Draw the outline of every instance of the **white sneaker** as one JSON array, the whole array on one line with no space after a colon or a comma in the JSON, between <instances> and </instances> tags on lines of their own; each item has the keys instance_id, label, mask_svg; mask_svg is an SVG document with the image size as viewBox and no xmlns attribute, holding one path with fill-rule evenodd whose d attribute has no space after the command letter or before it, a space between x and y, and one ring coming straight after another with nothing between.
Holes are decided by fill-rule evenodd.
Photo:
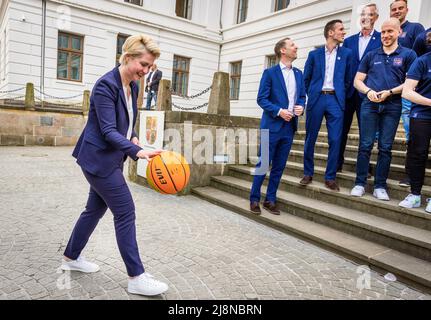
<instances>
[{"instance_id":1,"label":"white sneaker","mask_svg":"<svg viewBox=\"0 0 431 320\"><path fill-rule=\"evenodd\" d=\"M420 207L421 203L421 196L410 194L404 199L404 200L399 203L399 206L402 207L411 209L412 208L416 208ZM431 209L431 206L430 207Z\"/></svg>"},{"instance_id":2,"label":"white sneaker","mask_svg":"<svg viewBox=\"0 0 431 320\"><path fill-rule=\"evenodd\" d=\"M425 210L427 213L431 213L431 198L428 198L427 201L427 205Z\"/></svg>"},{"instance_id":3,"label":"white sneaker","mask_svg":"<svg viewBox=\"0 0 431 320\"><path fill-rule=\"evenodd\" d=\"M96 272L100 270L100 268L97 264L90 262L86 261L84 257L79 257L75 260L70 261L66 261L63 257L62 263L60 268L63 270L70 271L78 271L86 273L92 273Z\"/></svg>"},{"instance_id":4,"label":"white sneaker","mask_svg":"<svg viewBox=\"0 0 431 320\"><path fill-rule=\"evenodd\" d=\"M390 199L388 195L386 190L382 188L376 188L378 189L374 189L373 196L378 199L380 200L389 201Z\"/></svg>"},{"instance_id":5,"label":"white sneaker","mask_svg":"<svg viewBox=\"0 0 431 320\"><path fill-rule=\"evenodd\" d=\"M148 296L153 296L162 294L168 290L168 286L166 283L156 280L146 272L135 278L128 280L128 292L134 294L138 294Z\"/></svg>"},{"instance_id":6,"label":"white sneaker","mask_svg":"<svg viewBox=\"0 0 431 320\"><path fill-rule=\"evenodd\" d=\"M365 194L365 190L363 186L357 185L351 190L351 191L350 195L353 196L357 197L361 197Z\"/></svg>"}]
</instances>

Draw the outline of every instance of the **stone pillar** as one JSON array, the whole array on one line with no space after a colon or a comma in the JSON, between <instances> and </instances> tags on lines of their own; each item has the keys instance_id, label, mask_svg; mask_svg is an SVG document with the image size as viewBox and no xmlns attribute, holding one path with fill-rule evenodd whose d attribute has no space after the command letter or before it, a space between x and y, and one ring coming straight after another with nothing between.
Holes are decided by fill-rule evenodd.
<instances>
[{"instance_id":1,"label":"stone pillar","mask_svg":"<svg viewBox=\"0 0 431 320\"><path fill-rule=\"evenodd\" d=\"M138 110L142 110L143 102L144 98L145 86L145 81L143 76L139 81L139 91L137 100L137 104Z\"/></svg>"},{"instance_id":2,"label":"stone pillar","mask_svg":"<svg viewBox=\"0 0 431 320\"><path fill-rule=\"evenodd\" d=\"M35 110L35 103L34 88L34 84L32 83L28 83L26 84L26 88L25 101L24 106L26 110Z\"/></svg>"},{"instance_id":3,"label":"stone pillar","mask_svg":"<svg viewBox=\"0 0 431 320\"><path fill-rule=\"evenodd\" d=\"M210 114L226 115L230 115L230 93L229 74L224 72L216 72L214 75L213 80L208 109L207 113Z\"/></svg>"},{"instance_id":4,"label":"stone pillar","mask_svg":"<svg viewBox=\"0 0 431 320\"><path fill-rule=\"evenodd\" d=\"M171 88L171 82L170 80L162 79L159 84L159 86L157 98L157 103L156 110L161 111L172 111L172 100L170 88Z\"/></svg>"},{"instance_id":5,"label":"stone pillar","mask_svg":"<svg viewBox=\"0 0 431 320\"><path fill-rule=\"evenodd\" d=\"M84 90L83 95L82 107L82 111L84 116L88 116L90 105L90 91L88 90Z\"/></svg>"}]
</instances>

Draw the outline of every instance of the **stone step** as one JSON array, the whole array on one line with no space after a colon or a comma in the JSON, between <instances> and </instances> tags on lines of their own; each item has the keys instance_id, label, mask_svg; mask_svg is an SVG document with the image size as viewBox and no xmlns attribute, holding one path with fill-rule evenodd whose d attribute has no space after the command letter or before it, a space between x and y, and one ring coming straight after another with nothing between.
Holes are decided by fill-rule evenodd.
<instances>
[{"instance_id":1,"label":"stone step","mask_svg":"<svg viewBox=\"0 0 431 320\"><path fill-rule=\"evenodd\" d=\"M193 193L210 202L218 205L257 221L276 228L282 231L296 235L306 239L344 255L349 258L353 258L361 263L369 265L379 269L383 272L390 272L394 274L401 280L414 284L431 288L431 267L430 262L410 256L406 254L343 232L282 211L280 216L273 215L264 210L260 216L256 216L249 211L249 200L213 187L201 187L192 189Z\"/></svg>"},{"instance_id":2,"label":"stone step","mask_svg":"<svg viewBox=\"0 0 431 320\"><path fill-rule=\"evenodd\" d=\"M380 244L416 257L424 260L431 261L431 232L429 231L402 224L369 214L357 210L349 209L333 204L324 202L304 196L279 190L277 200L280 209L287 212L298 216L339 230L364 239ZM252 182L230 176L218 176L212 177L210 186L242 197L247 199L249 196ZM266 194L262 191L263 198Z\"/></svg>"},{"instance_id":3,"label":"stone step","mask_svg":"<svg viewBox=\"0 0 431 320\"><path fill-rule=\"evenodd\" d=\"M400 180L406 177L404 165L395 164L391 163L390 167L389 176L388 178L395 180ZM291 150L288 159L290 162L294 162L298 163L303 164L304 160L304 156L302 151ZM324 154L314 153L314 166L326 167L328 155ZM346 158L343 166L343 170L350 172L356 172L356 166L357 158ZM431 185L431 170L426 168L424 184L427 185ZM376 165L376 161L370 161L370 166L373 174L375 171ZM254 164L258 161L256 157L250 157L250 161Z\"/></svg>"},{"instance_id":4,"label":"stone step","mask_svg":"<svg viewBox=\"0 0 431 320\"><path fill-rule=\"evenodd\" d=\"M392 150L392 163L401 165L405 165L405 161L407 153L406 151ZM356 159L358 152L358 146L347 145L344 155L346 157ZM327 154L329 150L329 146L327 142L316 142L315 149L315 153ZM298 140L294 140L292 146L292 150L304 151L304 141ZM377 142L372 151L371 159L376 162L378 153ZM429 154L429 159L431 159L431 154Z\"/></svg>"},{"instance_id":5,"label":"stone step","mask_svg":"<svg viewBox=\"0 0 431 320\"><path fill-rule=\"evenodd\" d=\"M405 131L402 125L400 125L396 133L396 137L399 138L405 138ZM355 126L352 126L349 131L349 134L359 134L359 127ZM326 125L322 124L321 128L320 128L319 132L323 132L327 133L327 130ZM298 130L303 131L305 131L306 130L305 123L299 125Z\"/></svg>"},{"instance_id":6,"label":"stone step","mask_svg":"<svg viewBox=\"0 0 431 320\"><path fill-rule=\"evenodd\" d=\"M405 198L408 194L410 192L410 188L403 187L399 186L399 180L387 179L387 190L390 197L394 199L401 200ZM338 185L341 187L347 188L350 190L354 185L356 177L356 173L344 170L342 172L338 172L336 180ZM285 173L290 176L299 179L303 178L303 164L288 161L286 165ZM313 181L325 182L324 178L326 169L325 167L315 166L315 173L313 177ZM422 200L424 205L427 198L431 198L431 186L425 185L422 190ZM365 188L367 193L373 193L374 176L368 179L368 184Z\"/></svg>"},{"instance_id":7,"label":"stone step","mask_svg":"<svg viewBox=\"0 0 431 320\"><path fill-rule=\"evenodd\" d=\"M378 200L371 195L373 194L367 194L360 198L350 196L350 188L341 187L339 192L332 191L326 188L323 183L315 180L308 186L303 186L299 184L299 178L284 174L281 179L279 189L286 192L308 197L308 198L347 208L349 210L356 210L399 223L430 231L431 231L431 214L425 213L424 208L409 209L403 208L398 206L399 200L384 201ZM254 167L239 166L230 166L228 174L233 177L251 182L253 181L253 177ZM263 184L267 185L269 175L268 174ZM408 194L405 191L404 195Z\"/></svg>"},{"instance_id":8,"label":"stone step","mask_svg":"<svg viewBox=\"0 0 431 320\"><path fill-rule=\"evenodd\" d=\"M405 151L392 150L392 163L400 165L405 165L406 153ZM329 149L329 145L325 142L316 142L314 151L319 154L328 154ZM344 155L345 157L357 159L358 146L347 146ZM294 140L292 146L292 150L300 151L304 152L304 141L298 140ZM377 156L378 152L377 145L372 150L371 158L373 161L377 161Z\"/></svg>"},{"instance_id":9,"label":"stone step","mask_svg":"<svg viewBox=\"0 0 431 320\"><path fill-rule=\"evenodd\" d=\"M406 141L406 139L401 137L395 137L393 145L392 150L405 151L407 150ZM359 134L349 134L348 137L347 145L354 146L358 146L359 144ZM305 141L305 130L300 130L296 132L295 136L295 140ZM320 132L318 136L317 142L326 142L327 144L327 132Z\"/></svg>"}]
</instances>

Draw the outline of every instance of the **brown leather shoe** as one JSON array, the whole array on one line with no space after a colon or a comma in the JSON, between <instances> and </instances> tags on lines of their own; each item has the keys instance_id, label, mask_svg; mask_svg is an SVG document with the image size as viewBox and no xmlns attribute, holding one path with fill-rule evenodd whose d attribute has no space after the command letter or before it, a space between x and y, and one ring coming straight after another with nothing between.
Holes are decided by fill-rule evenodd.
<instances>
[{"instance_id":1,"label":"brown leather shoe","mask_svg":"<svg viewBox=\"0 0 431 320\"><path fill-rule=\"evenodd\" d=\"M251 203L250 201L250 211L257 215L260 215L261 214L261 210L259 204L260 203L256 201L252 201Z\"/></svg>"},{"instance_id":2,"label":"brown leather shoe","mask_svg":"<svg viewBox=\"0 0 431 320\"><path fill-rule=\"evenodd\" d=\"M307 185L311 183L312 181L312 176L304 176L299 183L302 185Z\"/></svg>"},{"instance_id":3,"label":"brown leather shoe","mask_svg":"<svg viewBox=\"0 0 431 320\"><path fill-rule=\"evenodd\" d=\"M275 203L270 201L265 201L263 204L263 206L266 210L275 215L280 215L280 211L277 207Z\"/></svg>"},{"instance_id":4,"label":"brown leather shoe","mask_svg":"<svg viewBox=\"0 0 431 320\"><path fill-rule=\"evenodd\" d=\"M325 182L325 186L331 190L336 191L340 191L339 187L338 186L334 180L326 180Z\"/></svg>"}]
</instances>

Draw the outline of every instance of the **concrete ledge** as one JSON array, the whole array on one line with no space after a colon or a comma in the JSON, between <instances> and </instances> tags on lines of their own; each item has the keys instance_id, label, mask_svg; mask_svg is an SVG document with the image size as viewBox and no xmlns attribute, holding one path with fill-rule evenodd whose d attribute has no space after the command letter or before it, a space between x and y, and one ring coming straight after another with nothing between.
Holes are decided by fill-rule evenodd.
<instances>
[{"instance_id":1,"label":"concrete ledge","mask_svg":"<svg viewBox=\"0 0 431 320\"><path fill-rule=\"evenodd\" d=\"M165 123L183 123L190 120L193 124L211 126L233 127L254 128L259 128L260 124L260 119L256 118L236 116L225 115L207 114L191 112L186 112L166 111L165 116Z\"/></svg>"}]
</instances>

